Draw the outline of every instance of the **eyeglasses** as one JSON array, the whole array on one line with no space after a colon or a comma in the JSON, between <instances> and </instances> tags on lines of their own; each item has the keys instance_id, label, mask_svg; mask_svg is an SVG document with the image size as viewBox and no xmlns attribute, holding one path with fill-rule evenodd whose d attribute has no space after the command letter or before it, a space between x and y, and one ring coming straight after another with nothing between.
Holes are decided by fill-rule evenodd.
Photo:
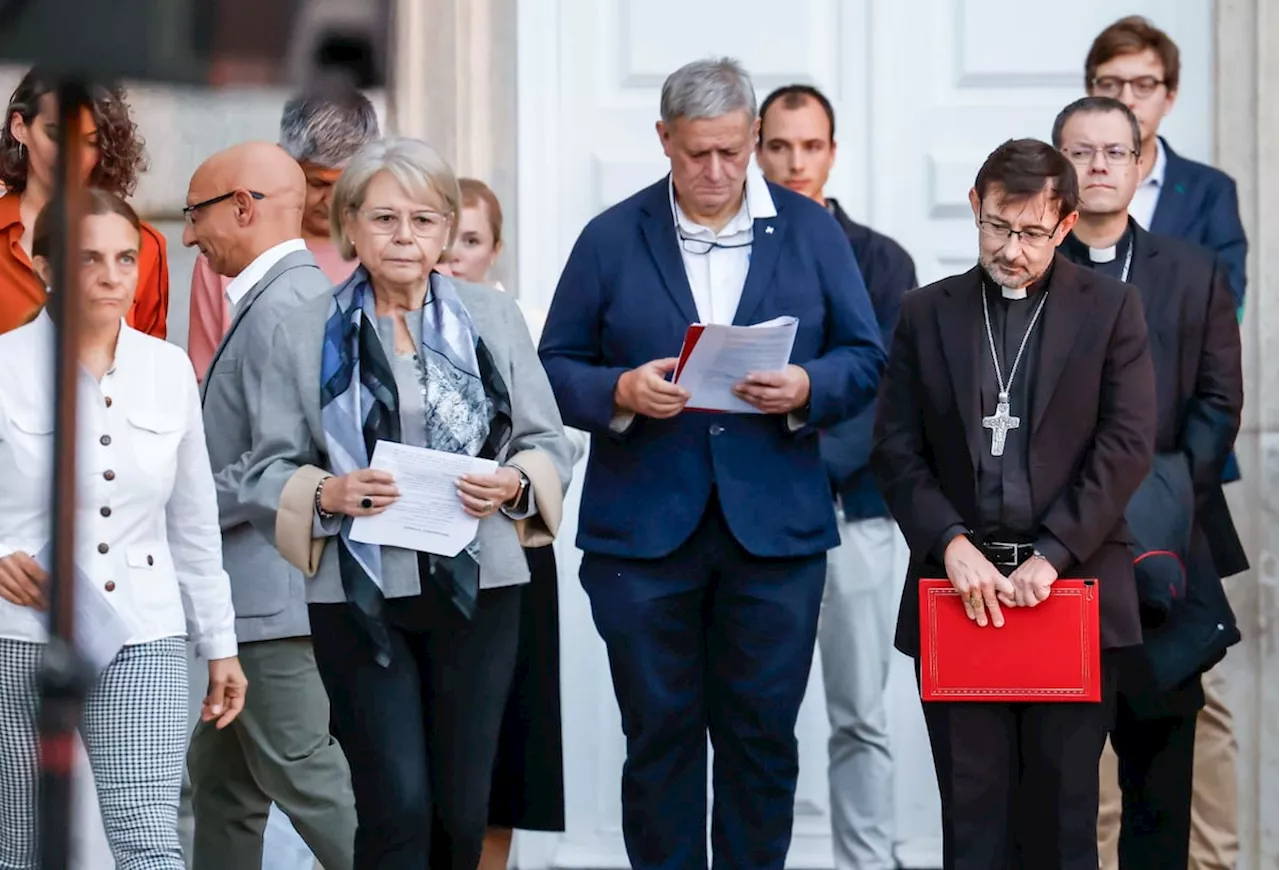
<instances>
[{"instance_id":1,"label":"eyeglasses","mask_svg":"<svg viewBox=\"0 0 1280 870\"><path fill-rule=\"evenodd\" d=\"M1117 76L1105 76L1094 78L1092 83L1094 91L1098 95L1117 98L1122 94L1126 85L1131 87L1133 94L1140 99L1145 99L1151 96L1158 87L1167 84L1162 80L1150 75L1129 79L1122 78Z\"/></svg>"},{"instance_id":2,"label":"eyeglasses","mask_svg":"<svg viewBox=\"0 0 1280 870\"><path fill-rule=\"evenodd\" d=\"M227 200L234 196L238 191L233 190L224 194L210 198L200 202L183 208L182 213L185 221L189 224L194 225L198 210L214 205ZM266 196L260 192L252 191L247 191L252 198L256 200L263 200Z\"/></svg>"},{"instance_id":3,"label":"eyeglasses","mask_svg":"<svg viewBox=\"0 0 1280 870\"><path fill-rule=\"evenodd\" d=\"M1132 163L1138 152L1121 145L1109 145L1100 148L1088 145L1075 145L1061 149L1072 163L1081 166L1087 166L1092 164L1097 153L1102 152L1107 164L1114 166L1125 166Z\"/></svg>"},{"instance_id":4,"label":"eyeglasses","mask_svg":"<svg viewBox=\"0 0 1280 870\"><path fill-rule=\"evenodd\" d=\"M677 226L676 231L682 247L685 251L697 255L705 255L714 249L731 250L751 247L754 240L749 240L739 243L727 244L688 236Z\"/></svg>"},{"instance_id":5,"label":"eyeglasses","mask_svg":"<svg viewBox=\"0 0 1280 870\"><path fill-rule=\"evenodd\" d=\"M1006 243L1010 237L1017 236L1020 243L1035 247L1041 247L1048 243L1053 237L1061 221L1048 231L1038 227L1028 228L1020 231L1003 224L999 224L983 219L978 221L980 232L993 239L997 239Z\"/></svg>"},{"instance_id":6,"label":"eyeglasses","mask_svg":"<svg viewBox=\"0 0 1280 870\"><path fill-rule=\"evenodd\" d=\"M375 210L358 212L359 216L368 224L370 231L377 235L394 235L400 229L402 217L407 219L411 234L418 238L431 238L442 234L447 228L450 221L449 216L433 211L420 211L405 216L391 211Z\"/></svg>"}]
</instances>

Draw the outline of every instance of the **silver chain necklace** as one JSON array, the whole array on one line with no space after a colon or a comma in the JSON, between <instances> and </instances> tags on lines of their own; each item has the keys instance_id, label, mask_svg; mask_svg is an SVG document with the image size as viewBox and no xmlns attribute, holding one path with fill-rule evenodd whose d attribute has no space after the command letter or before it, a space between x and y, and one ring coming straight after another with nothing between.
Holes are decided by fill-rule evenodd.
<instances>
[{"instance_id":1,"label":"silver chain necklace","mask_svg":"<svg viewBox=\"0 0 1280 870\"><path fill-rule=\"evenodd\" d=\"M986 293L986 287L984 279L981 286L981 293L985 327L999 391L995 413L982 418L982 427L992 430L991 455L998 458L1003 455L1008 432L1020 427L1022 418L1010 415L1009 394L1026 345L1047 300L1048 292L1046 288L1025 332L1009 374L1008 383L1004 380L993 334ZM1120 278L1120 282L1127 282L1132 261L1134 246L1131 239Z\"/></svg>"},{"instance_id":2,"label":"silver chain necklace","mask_svg":"<svg viewBox=\"0 0 1280 870\"><path fill-rule=\"evenodd\" d=\"M1027 343L1047 300L1049 290L1045 290L1039 303L1023 336L1012 366L1007 384L1004 380L995 344L984 280L980 289L987 337L999 390L995 413L982 419L982 426L992 430L991 455L998 458L1003 455L1008 432L1020 427L1021 419L1010 414L1009 394Z\"/></svg>"}]
</instances>

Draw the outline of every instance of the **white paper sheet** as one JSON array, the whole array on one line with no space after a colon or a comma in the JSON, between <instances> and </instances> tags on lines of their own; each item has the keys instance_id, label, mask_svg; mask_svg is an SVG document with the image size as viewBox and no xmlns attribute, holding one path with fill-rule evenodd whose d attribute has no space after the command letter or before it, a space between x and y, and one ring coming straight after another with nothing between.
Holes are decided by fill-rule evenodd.
<instances>
[{"instance_id":1,"label":"white paper sheet","mask_svg":"<svg viewBox=\"0 0 1280 870\"><path fill-rule=\"evenodd\" d=\"M132 634L132 628L128 621L116 611L103 592L77 566L74 578L74 641L79 653L96 676L112 661ZM48 574L52 561L50 549L47 545L34 559ZM46 626L50 627L51 614L46 613Z\"/></svg>"},{"instance_id":2,"label":"white paper sheet","mask_svg":"<svg viewBox=\"0 0 1280 870\"><path fill-rule=\"evenodd\" d=\"M390 472L401 495L388 509L378 515L354 518L351 531L351 539L367 543L396 547L450 557L457 555L475 537L479 520L465 513L456 488L456 480L466 474L485 474L497 471L498 463L494 461L378 440L369 467Z\"/></svg>"},{"instance_id":3,"label":"white paper sheet","mask_svg":"<svg viewBox=\"0 0 1280 870\"><path fill-rule=\"evenodd\" d=\"M676 372L675 383L685 388L691 395L685 409L724 411L739 413L763 413L733 394L732 388L752 372L783 371L789 362L798 326L798 318L785 316L750 326L693 325L701 331L691 349L683 348L680 356L685 361ZM687 334L686 343L694 336Z\"/></svg>"}]
</instances>

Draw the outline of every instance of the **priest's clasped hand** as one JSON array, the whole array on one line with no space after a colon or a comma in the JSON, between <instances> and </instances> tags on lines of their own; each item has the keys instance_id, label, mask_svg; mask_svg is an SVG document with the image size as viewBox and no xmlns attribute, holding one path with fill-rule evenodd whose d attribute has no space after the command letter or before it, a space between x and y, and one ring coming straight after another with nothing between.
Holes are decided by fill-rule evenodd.
<instances>
[{"instance_id":1,"label":"priest's clasped hand","mask_svg":"<svg viewBox=\"0 0 1280 870\"><path fill-rule=\"evenodd\" d=\"M1033 607L1049 598L1051 588L1058 575L1051 563L1042 555L1036 554L1016 568L1008 578L1014 587L1013 606Z\"/></svg>"},{"instance_id":2,"label":"priest's clasped hand","mask_svg":"<svg viewBox=\"0 0 1280 870\"><path fill-rule=\"evenodd\" d=\"M943 557L948 578L960 595L968 617L982 627L992 623L998 629L1005 624L1000 602L1013 607L1016 600L1016 590L1010 579L1002 574L965 535L957 535L947 546Z\"/></svg>"}]
</instances>

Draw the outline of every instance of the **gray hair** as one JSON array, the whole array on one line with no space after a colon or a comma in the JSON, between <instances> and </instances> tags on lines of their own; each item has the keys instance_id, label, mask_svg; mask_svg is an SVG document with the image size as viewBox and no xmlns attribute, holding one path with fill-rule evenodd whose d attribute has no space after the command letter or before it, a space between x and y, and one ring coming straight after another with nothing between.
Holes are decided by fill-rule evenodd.
<instances>
[{"instance_id":1,"label":"gray hair","mask_svg":"<svg viewBox=\"0 0 1280 870\"><path fill-rule=\"evenodd\" d=\"M461 203L461 195L456 173L436 150L421 140L404 137L391 137L368 143L353 155L334 187L331 204L330 221L333 239L342 257L349 259L356 257L356 250L345 227L344 216L356 212L363 203L368 186L374 177L383 171L391 175L409 197L422 203L435 198L443 203L444 213L449 220L449 235L444 249L451 247L456 237Z\"/></svg>"},{"instance_id":2,"label":"gray hair","mask_svg":"<svg viewBox=\"0 0 1280 870\"><path fill-rule=\"evenodd\" d=\"M341 168L365 143L379 138L379 125L377 115L371 102L362 94L355 90L341 95L297 94L285 104L280 123L280 146L298 162L304 161L330 168Z\"/></svg>"},{"instance_id":3,"label":"gray hair","mask_svg":"<svg viewBox=\"0 0 1280 870\"><path fill-rule=\"evenodd\" d=\"M660 111L663 124L670 125L677 119L684 118L692 120L717 117L736 111L746 111L753 121L757 112L755 93L750 78L741 64L733 58L723 57L689 63L672 73L665 81L661 93Z\"/></svg>"}]
</instances>

